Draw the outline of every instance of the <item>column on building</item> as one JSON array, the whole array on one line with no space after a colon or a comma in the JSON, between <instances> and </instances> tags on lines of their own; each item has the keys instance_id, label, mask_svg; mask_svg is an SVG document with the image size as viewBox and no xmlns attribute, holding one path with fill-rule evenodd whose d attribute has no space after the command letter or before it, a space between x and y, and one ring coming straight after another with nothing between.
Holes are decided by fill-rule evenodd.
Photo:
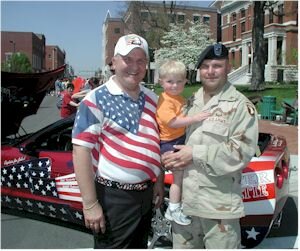
<instances>
[{"instance_id":1,"label":"column on building","mask_svg":"<svg viewBox=\"0 0 300 251\"><path fill-rule=\"evenodd\" d=\"M277 64L277 36L273 35L268 38L268 60L267 64L270 66L278 65Z\"/></svg>"},{"instance_id":2,"label":"column on building","mask_svg":"<svg viewBox=\"0 0 300 251\"><path fill-rule=\"evenodd\" d=\"M247 83L251 83L251 79L252 75L251 66L249 63L249 56L251 52L251 40L245 40L242 44L242 67L247 67ZM251 60L252 62L252 59Z\"/></svg>"},{"instance_id":3,"label":"column on building","mask_svg":"<svg viewBox=\"0 0 300 251\"><path fill-rule=\"evenodd\" d=\"M248 60L249 48L247 44L248 43L247 41L243 41L242 44L242 66L246 66L248 64Z\"/></svg>"},{"instance_id":4,"label":"column on building","mask_svg":"<svg viewBox=\"0 0 300 251\"><path fill-rule=\"evenodd\" d=\"M273 66L277 66L277 38L276 34L272 33L274 34L269 34L268 39L268 59L267 64L265 67L265 81L276 81L277 79L277 68Z\"/></svg>"}]
</instances>

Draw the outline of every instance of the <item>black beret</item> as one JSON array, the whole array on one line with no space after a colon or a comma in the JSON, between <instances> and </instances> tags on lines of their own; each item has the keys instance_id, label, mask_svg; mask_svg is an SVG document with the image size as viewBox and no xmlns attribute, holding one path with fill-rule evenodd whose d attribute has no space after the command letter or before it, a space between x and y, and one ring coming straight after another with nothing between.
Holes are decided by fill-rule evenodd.
<instances>
[{"instance_id":1,"label":"black beret","mask_svg":"<svg viewBox=\"0 0 300 251\"><path fill-rule=\"evenodd\" d=\"M197 69L201 66L202 62L206 59L223 59L228 58L228 50L224 45L220 43L217 43L213 45L210 45L207 47L205 49L199 56L198 61L196 65L196 69Z\"/></svg>"}]
</instances>

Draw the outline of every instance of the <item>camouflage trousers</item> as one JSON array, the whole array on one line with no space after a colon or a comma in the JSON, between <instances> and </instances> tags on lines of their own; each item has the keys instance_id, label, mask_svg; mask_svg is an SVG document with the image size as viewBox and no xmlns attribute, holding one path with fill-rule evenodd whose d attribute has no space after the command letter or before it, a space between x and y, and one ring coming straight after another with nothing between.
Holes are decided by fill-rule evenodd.
<instances>
[{"instance_id":1,"label":"camouflage trousers","mask_svg":"<svg viewBox=\"0 0 300 251\"><path fill-rule=\"evenodd\" d=\"M192 216L192 224L185 226L179 225L172 221L173 243L173 248L176 249L237 249L241 248L241 235L240 224L239 219L208 219Z\"/></svg>"}]
</instances>

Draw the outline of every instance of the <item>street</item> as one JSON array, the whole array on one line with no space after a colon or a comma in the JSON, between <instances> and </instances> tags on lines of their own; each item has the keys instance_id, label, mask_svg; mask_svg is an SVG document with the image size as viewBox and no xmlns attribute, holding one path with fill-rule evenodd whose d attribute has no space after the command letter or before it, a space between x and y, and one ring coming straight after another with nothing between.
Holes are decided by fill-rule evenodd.
<instances>
[{"instance_id":1,"label":"street","mask_svg":"<svg viewBox=\"0 0 300 251\"><path fill-rule=\"evenodd\" d=\"M76 227L64 224L51 224L54 220L50 219L49 223L28 218L28 213L22 211L17 215L12 215L7 212L1 212L1 248L6 249L45 249L49 248L54 249L77 248L84 249L93 249L93 236L86 232L76 229ZM260 245L255 248L260 249L275 249L298 248L298 159L298 155L291 155L291 167L289 197L284 210L281 228L272 230L269 235ZM29 117L24 120L22 124L23 129L27 132L33 132L59 119L59 111L55 105L56 97L46 96L37 114ZM22 134L22 129L19 133Z\"/></svg>"}]
</instances>

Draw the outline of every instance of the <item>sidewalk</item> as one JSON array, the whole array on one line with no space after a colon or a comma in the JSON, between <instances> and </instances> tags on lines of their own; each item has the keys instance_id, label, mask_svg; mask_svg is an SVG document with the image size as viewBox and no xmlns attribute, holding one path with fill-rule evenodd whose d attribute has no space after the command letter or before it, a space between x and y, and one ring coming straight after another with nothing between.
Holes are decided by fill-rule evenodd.
<instances>
[{"instance_id":1,"label":"sidewalk","mask_svg":"<svg viewBox=\"0 0 300 251\"><path fill-rule=\"evenodd\" d=\"M285 137L287 141L288 149L291 155L298 155L298 126L288 125L277 124L276 121L264 120L259 120L259 131L265 133L270 133L279 136L283 136Z\"/></svg>"}]
</instances>

